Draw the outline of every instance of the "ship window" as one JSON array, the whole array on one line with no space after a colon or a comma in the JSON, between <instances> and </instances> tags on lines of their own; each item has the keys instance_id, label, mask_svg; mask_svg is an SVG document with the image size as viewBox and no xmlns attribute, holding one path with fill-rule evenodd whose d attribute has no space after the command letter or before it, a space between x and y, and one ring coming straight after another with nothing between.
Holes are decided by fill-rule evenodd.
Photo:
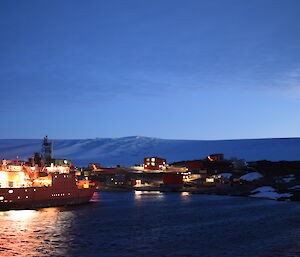
<instances>
[{"instance_id":1,"label":"ship window","mask_svg":"<svg viewBox=\"0 0 300 257\"><path fill-rule=\"evenodd\" d=\"M0 200L4 200L4 197L2 196L0 196Z\"/></svg>"},{"instance_id":2,"label":"ship window","mask_svg":"<svg viewBox=\"0 0 300 257\"><path fill-rule=\"evenodd\" d=\"M33 191L36 191L36 189L33 189Z\"/></svg>"},{"instance_id":3,"label":"ship window","mask_svg":"<svg viewBox=\"0 0 300 257\"><path fill-rule=\"evenodd\" d=\"M29 190L25 189L25 193L26 192Z\"/></svg>"},{"instance_id":4,"label":"ship window","mask_svg":"<svg viewBox=\"0 0 300 257\"><path fill-rule=\"evenodd\" d=\"M29 198L29 196L26 196L26 198Z\"/></svg>"},{"instance_id":5,"label":"ship window","mask_svg":"<svg viewBox=\"0 0 300 257\"><path fill-rule=\"evenodd\" d=\"M19 199L20 199L20 196L16 197Z\"/></svg>"},{"instance_id":6,"label":"ship window","mask_svg":"<svg viewBox=\"0 0 300 257\"><path fill-rule=\"evenodd\" d=\"M8 190L8 193L13 193L13 190Z\"/></svg>"}]
</instances>

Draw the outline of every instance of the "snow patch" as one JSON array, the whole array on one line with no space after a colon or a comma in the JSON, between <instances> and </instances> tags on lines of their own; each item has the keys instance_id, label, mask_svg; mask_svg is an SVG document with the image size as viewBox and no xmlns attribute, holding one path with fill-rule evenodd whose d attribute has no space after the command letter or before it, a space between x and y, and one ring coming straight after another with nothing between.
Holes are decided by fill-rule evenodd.
<instances>
[{"instance_id":1,"label":"snow patch","mask_svg":"<svg viewBox=\"0 0 300 257\"><path fill-rule=\"evenodd\" d=\"M280 193L282 194L275 192L259 192L259 193L252 195L250 195L250 197L259 198L269 199L276 200L278 199L287 197L287 198L292 196L292 194L288 193Z\"/></svg>"},{"instance_id":2,"label":"snow patch","mask_svg":"<svg viewBox=\"0 0 300 257\"><path fill-rule=\"evenodd\" d=\"M252 172L247 174L246 174L240 177L241 180L250 181L258 180L259 179L263 177L264 176L260 173L256 172Z\"/></svg>"},{"instance_id":3,"label":"snow patch","mask_svg":"<svg viewBox=\"0 0 300 257\"><path fill-rule=\"evenodd\" d=\"M282 181L286 183L290 182L294 180L295 180L295 176L292 174L284 178L282 178Z\"/></svg>"},{"instance_id":4,"label":"snow patch","mask_svg":"<svg viewBox=\"0 0 300 257\"><path fill-rule=\"evenodd\" d=\"M260 192L274 192L275 190L273 187L269 186L263 186L258 188L257 188L251 191L251 193Z\"/></svg>"},{"instance_id":5,"label":"snow patch","mask_svg":"<svg viewBox=\"0 0 300 257\"><path fill-rule=\"evenodd\" d=\"M275 192L274 188L270 186L264 186L257 188L251 191L253 193L257 193L249 196L251 197L258 198L260 198L276 200L282 198L287 198L292 196L292 194L288 193L280 193L282 194Z\"/></svg>"},{"instance_id":6,"label":"snow patch","mask_svg":"<svg viewBox=\"0 0 300 257\"><path fill-rule=\"evenodd\" d=\"M300 189L300 185L295 185L295 186L288 188L291 190L296 190Z\"/></svg>"},{"instance_id":7,"label":"snow patch","mask_svg":"<svg viewBox=\"0 0 300 257\"><path fill-rule=\"evenodd\" d=\"M221 177L226 178L228 179L232 177L232 174L230 173L223 173L219 174Z\"/></svg>"},{"instance_id":8,"label":"snow patch","mask_svg":"<svg viewBox=\"0 0 300 257\"><path fill-rule=\"evenodd\" d=\"M282 181L286 183L290 182L296 179L294 178L283 178Z\"/></svg>"}]
</instances>

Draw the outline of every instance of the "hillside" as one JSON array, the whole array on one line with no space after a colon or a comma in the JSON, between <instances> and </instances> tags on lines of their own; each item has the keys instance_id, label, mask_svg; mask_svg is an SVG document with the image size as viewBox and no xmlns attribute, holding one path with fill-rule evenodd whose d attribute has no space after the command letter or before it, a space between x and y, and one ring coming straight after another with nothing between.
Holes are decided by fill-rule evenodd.
<instances>
[{"instance_id":1,"label":"hillside","mask_svg":"<svg viewBox=\"0 0 300 257\"><path fill-rule=\"evenodd\" d=\"M254 139L232 140L174 140L143 137L124 137L122 138L105 138L74 140L53 140L54 144L54 156L57 158L64 158L71 159L77 165L85 165L91 162L99 162L103 165L132 165L136 163L142 163L144 157L149 156L159 156L167 158L168 162L191 159L200 159L212 153L224 153L227 159L234 156L250 161L266 159L271 161L288 160L300 160L300 138L272 139ZM33 139L0 139L0 158L14 158L18 155L20 158L24 159L30 156L35 152L40 151L41 145L41 140Z\"/></svg>"}]
</instances>

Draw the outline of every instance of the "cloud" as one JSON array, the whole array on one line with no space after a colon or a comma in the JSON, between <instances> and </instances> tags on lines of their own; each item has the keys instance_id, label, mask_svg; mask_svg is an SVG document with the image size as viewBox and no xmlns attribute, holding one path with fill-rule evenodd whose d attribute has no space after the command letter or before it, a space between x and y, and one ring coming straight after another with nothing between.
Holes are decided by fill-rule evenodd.
<instances>
[{"instance_id":1,"label":"cloud","mask_svg":"<svg viewBox=\"0 0 300 257\"><path fill-rule=\"evenodd\" d=\"M277 89L282 93L283 91L284 95L285 95L292 98L300 99L300 66L299 68L295 68L280 75L275 82L277 85Z\"/></svg>"}]
</instances>

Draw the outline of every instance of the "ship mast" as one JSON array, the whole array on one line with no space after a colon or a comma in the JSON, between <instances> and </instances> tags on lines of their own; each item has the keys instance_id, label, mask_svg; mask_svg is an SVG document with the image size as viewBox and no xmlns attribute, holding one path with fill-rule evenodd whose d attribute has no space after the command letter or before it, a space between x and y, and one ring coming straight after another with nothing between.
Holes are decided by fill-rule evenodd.
<instances>
[{"instance_id":1,"label":"ship mast","mask_svg":"<svg viewBox=\"0 0 300 257\"><path fill-rule=\"evenodd\" d=\"M47 165L50 165L51 161L53 157L53 146L52 142L48 140L48 136L45 136L43 140L42 149L42 156L44 160Z\"/></svg>"}]
</instances>

